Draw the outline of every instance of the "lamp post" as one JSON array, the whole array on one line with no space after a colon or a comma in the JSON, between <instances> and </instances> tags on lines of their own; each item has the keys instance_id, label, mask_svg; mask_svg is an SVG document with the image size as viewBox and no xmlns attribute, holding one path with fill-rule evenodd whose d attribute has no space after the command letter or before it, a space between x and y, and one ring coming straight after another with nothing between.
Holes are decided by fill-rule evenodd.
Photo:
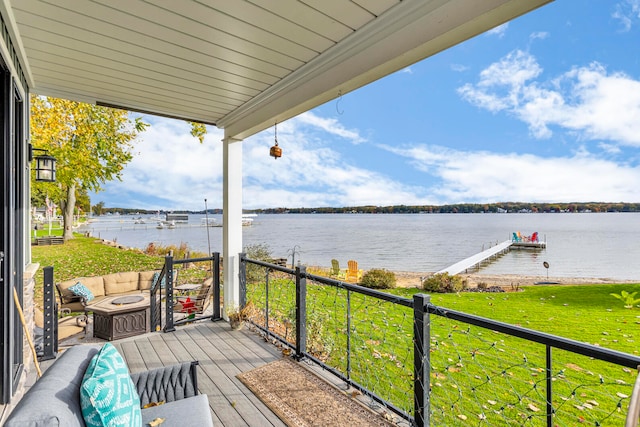
<instances>
[{"instance_id":1,"label":"lamp post","mask_svg":"<svg viewBox=\"0 0 640 427\"><path fill-rule=\"evenodd\" d=\"M43 149L35 148L31 145L29 145L29 161L34 160L33 152L36 151L44 152L44 154L35 156L36 164L36 181L45 182L56 182L56 164L57 160L53 157L49 155L47 150Z\"/></svg>"},{"instance_id":2,"label":"lamp post","mask_svg":"<svg viewBox=\"0 0 640 427\"><path fill-rule=\"evenodd\" d=\"M296 253L300 254L301 253L299 245L295 245L295 246L287 252L291 253L292 259L292 268L295 268L295 257Z\"/></svg>"}]
</instances>

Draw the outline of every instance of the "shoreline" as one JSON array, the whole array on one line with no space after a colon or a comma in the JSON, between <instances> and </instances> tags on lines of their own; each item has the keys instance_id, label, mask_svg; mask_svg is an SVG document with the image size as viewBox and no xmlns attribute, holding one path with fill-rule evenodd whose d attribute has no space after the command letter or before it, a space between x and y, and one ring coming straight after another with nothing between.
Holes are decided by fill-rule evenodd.
<instances>
[{"instance_id":1,"label":"shoreline","mask_svg":"<svg viewBox=\"0 0 640 427\"><path fill-rule=\"evenodd\" d=\"M479 272L475 273L460 273L459 276L466 280L469 288L475 288L480 283L485 283L488 287L497 286L506 290L522 286L545 285L579 285L602 284L633 284L640 283L638 280L625 280L606 278L580 277L536 276L509 274L483 274ZM417 288L421 287L421 281L434 273L432 272L395 271L391 270L396 275L396 287L401 288ZM127 250L141 251L141 249L120 245L116 242L110 240L93 237L103 244L122 249ZM330 270L331 266L306 266L323 270Z\"/></svg>"},{"instance_id":2,"label":"shoreline","mask_svg":"<svg viewBox=\"0 0 640 427\"><path fill-rule=\"evenodd\" d=\"M469 288L477 287L478 283L485 283L489 286L498 286L502 288L507 289L514 287L529 286L539 284L568 285L609 284L622 284L627 283L634 284L640 282L632 280L618 280L607 278L562 277L530 276L515 275L511 274L495 275L487 275L479 273L466 273L458 275L466 280ZM421 278L429 277L432 273L400 272L394 272L396 276L396 286L405 288L412 287L420 287ZM553 283L541 283L543 282L555 282Z\"/></svg>"}]
</instances>

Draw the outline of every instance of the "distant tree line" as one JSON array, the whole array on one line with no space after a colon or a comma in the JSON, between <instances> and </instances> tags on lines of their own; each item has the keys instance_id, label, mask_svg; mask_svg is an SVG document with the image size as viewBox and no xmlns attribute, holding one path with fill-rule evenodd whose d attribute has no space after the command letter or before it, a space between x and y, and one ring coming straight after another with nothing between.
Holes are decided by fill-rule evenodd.
<instances>
[{"instance_id":1,"label":"distant tree line","mask_svg":"<svg viewBox=\"0 0 640 427\"><path fill-rule=\"evenodd\" d=\"M376 206L330 207L308 208L283 208L257 209L252 212L266 214L289 213L359 213L382 214L417 213L547 213L574 212L640 212L640 203L541 203L510 202L502 203L480 204L467 203L440 205L410 205Z\"/></svg>"},{"instance_id":2,"label":"distant tree line","mask_svg":"<svg viewBox=\"0 0 640 427\"><path fill-rule=\"evenodd\" d=\"M640 212L640 203L603 203L599 202L579 203L537 203L515 202L505 202L501 203L481 204L461 203L463 204L433 205L357 206L347 207L281 208L255 209L250 213L263 214L283 214L287 213L300 214L325 214L352 213L385 214L420 213L430 214L437 213L551 213L574 212ZM154 214L158 211L152 210L121 208L105 208L103 201L93 207L93 212L98 215L110 213L128 214L132 215L139 214ZM198 211L187 211L177 210L172 213L182 213L205 214L204 210ZM209 214L222 214L221 208L207 210Z\"/></svg>"}]
</instances>

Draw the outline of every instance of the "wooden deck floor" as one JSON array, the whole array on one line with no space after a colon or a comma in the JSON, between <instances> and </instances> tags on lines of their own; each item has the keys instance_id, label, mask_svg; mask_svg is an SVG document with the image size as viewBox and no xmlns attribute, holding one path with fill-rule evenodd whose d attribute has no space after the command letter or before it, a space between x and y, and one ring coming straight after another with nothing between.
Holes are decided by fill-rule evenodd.
<instances>
[{"instance_id":1,"label":"wooden deck floor","mask_svg":"<svg viewBox=\"0 0 640 427\"><path fill-rule=\"evenodd\" d=\"M188 360L199 360L198 385L200 393L207 394L215 426L284 426L286 425L234 376L240 373L282 358L280 351L250 331L242 330L231 330L227 322L212 322L204 321L193 325L182 326L172 333L152 333L113 342L126 360L131 372L135 372Z\"/></svg>"}]
</instances>

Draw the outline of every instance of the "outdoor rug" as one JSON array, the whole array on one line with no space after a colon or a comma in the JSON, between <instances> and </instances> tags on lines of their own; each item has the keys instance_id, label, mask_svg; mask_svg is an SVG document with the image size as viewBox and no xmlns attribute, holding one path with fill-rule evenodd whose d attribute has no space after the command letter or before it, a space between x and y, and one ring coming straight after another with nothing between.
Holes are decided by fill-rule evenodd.
<instances>
[{"instance_id":1,"label":"outdoor rug","mask_svg":"<svg viewBox=\"0 0 640 427\"><path fill-rule=\"evenodd\" d=\"M376 426L389 427L395 425L346 394L328 383L309 370L288 358L284 358L236 376L245 385L288 426L304 427L309 426L356 426L363 427Z\"/></svg>"}]
</instances>

